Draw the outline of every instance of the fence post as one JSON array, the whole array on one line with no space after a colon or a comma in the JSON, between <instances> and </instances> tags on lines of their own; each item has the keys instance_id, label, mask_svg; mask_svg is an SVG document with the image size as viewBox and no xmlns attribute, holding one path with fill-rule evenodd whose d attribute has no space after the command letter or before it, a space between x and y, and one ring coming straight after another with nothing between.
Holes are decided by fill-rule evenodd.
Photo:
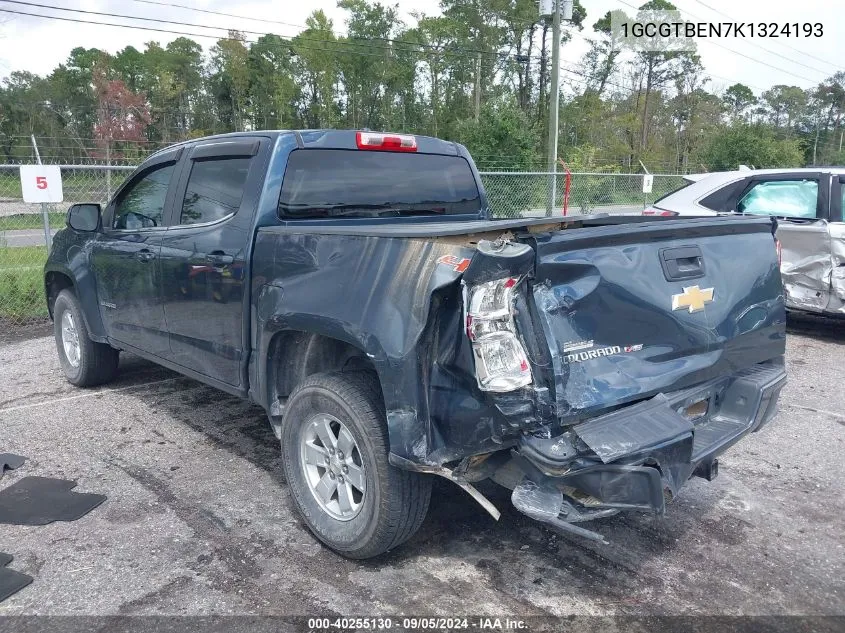
<instances>
[{"instance_id":1,"label":"fence post","mask_svg":"<svg viewBox=\"0 0 845 633\"><path fill-rule=\"evenodd\" d=\"M42 216L44 228L45 243L48 250L49 251L51 247L51 234L49 222L49 215L47 207L47 203L42 202L41 204ZM37 162L40 166L42 163L34 134L30 136L36 157Z\"/></svg>"},{"instance_id":2,"label":"fence post","mask_svg":"<svg viewBox=\"0 0 845 633\"><path fill-rule=\"evenodd\" d=\"M106 187L107 191L106 200L107 204L111 197L111 160L110 143L110 139L106 145L106 162L107 166L106 173Z\"/></svg>"}]
</instances>

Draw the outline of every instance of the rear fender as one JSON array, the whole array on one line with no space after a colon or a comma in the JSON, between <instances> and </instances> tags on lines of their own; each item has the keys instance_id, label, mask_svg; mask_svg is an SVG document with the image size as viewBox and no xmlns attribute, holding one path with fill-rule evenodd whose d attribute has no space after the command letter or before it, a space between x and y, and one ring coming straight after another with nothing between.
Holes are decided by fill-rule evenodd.
<instances>
[{"instance_id":1,"label":"rear fender","mask_svg":"<svg viewBox=\"0 0 845 633\"><path fill-rule=\"evenodd\" d=\"M252 325L254 336L251 368L252 398L269 410L271 393L267 369L272 337L284 329L311 332L342 341L364 352L378 374L383 394L392 454L415 463L440 463L463 456L469 446L495 447L488 424L476 434L479 417L487 422L496 415L477 388L463 326L460 278L475 253L467 241L286 233L258 232L253 260ZM449 413L464 411L456 420Z\"/></svg>"},{"instance_id":2,"label":"rear fender","mask_svg":"<svg viewBox=\"0 0 845 633\"><path fill-rule=\"evenodd\" d=\"M57 233L53 239L53 246L44 270L45 278L45 292L51 318L54 316L50 302L50 289L47 284L49 274L64 276L72 282L73 290L79 300L85 322L90 337L94 342L107 343L107 333L101 317L97 289L94 276L91 272L90 255L93 238L84 239L69 229Z\"/></svg>"}]
</instances>

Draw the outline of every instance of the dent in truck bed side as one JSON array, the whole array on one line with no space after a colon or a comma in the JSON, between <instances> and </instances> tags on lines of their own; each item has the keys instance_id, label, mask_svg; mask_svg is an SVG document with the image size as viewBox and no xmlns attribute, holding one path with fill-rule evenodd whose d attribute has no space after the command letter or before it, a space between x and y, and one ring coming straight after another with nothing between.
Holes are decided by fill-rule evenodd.
<instances>
[{"instance_id":1,"label":"dent in truck bed side","mask_svg":"<svg viewBox=\"0 0 845 633\"><path fill-rule=\"evenodd\" d=\"M400 238L316 234L303 227L302 233L264 229L258 231L253 262L253 288L258 358L273 363L269 350L273 336L283 331L298 330L313 332L349 343L366 354L378 372L383 392L393 455L413 463L437 465L471 454L501 449L502 426L508 426L504 415L480 392L473 374L471 350L463 325L459 263L474 256L474 249L457 244ZM269 368L263 367L262 402L269 402L273 386L265 384Z\"/></svg>"}]
</instances>

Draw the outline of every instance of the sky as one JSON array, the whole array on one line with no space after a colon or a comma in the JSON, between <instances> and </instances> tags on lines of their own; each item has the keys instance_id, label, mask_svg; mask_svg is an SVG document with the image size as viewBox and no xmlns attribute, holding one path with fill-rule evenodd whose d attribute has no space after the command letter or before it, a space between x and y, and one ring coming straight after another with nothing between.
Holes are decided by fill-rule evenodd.
<instances>
[{"instance_id":1,"label":"sky","mask_svg":"<svg viewBox=\"0 0 845 633\"><path fill-rule=\"evenodd\" d=\"M737 81L748 85L758 94L776 84L796 85L805 88L814 86L837 71L845 71L845 20L838 20L840 3L828 0L684 0L673 0L686 20L700 22L735 22L822 23L825 32L821 38L740 39L730 38L700 44L699 50L705 69L712 78L709 88L718 93ZM63 62L74 47L99 48L113 53L130 44L143 51L144 44L151 40L165 44L179 35L36 18L3 12L9 10L79 19L128 24L133 22L124 19L67 12L0 0L0 78L16 69L44 75ZM336 0L176 0L175 4L253 17L249 20L224 17L181 8L166 0L157 5L131 0L27 0L37 4L170 20L216 28L180 27L186 31L221 37L230 28L277 33L284 36L293 36L304 27L307 16L316 9L323 9L333 20L336 32L343 32L345 12L338 9ZM574 66L588 48L585 38L592 35L592 24L608 10L621 9L633 14L632 6L638 6L645 0L580 0L587 12L586 27L562 48L562 63ZM382 4L399 4L401 18L413 25L412 13L439 14L439 0L382 0ZM178 26L146 22L146 26L180 30ZM193 37L207 47L214 45L214 38Z\"/></svg>"}]
</instances>

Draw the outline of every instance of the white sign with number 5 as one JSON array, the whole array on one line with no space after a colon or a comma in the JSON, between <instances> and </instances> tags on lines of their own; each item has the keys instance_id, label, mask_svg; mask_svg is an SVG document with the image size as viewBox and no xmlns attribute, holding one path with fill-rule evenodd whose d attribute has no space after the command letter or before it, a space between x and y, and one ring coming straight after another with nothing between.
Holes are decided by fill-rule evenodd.
<instances>
[{"instance_id":1,"label":"white sign with number 5","mask_svg":"<svg viewBox=\"0 0 845 633\"><path fill-rule=\"evenodd\" d=\"M20 170L21 187L23 198L26 203L58 203L63 202L63 194L60 168L56 166L34 165L21 165Z\"/></svg>"}]
</instances>

